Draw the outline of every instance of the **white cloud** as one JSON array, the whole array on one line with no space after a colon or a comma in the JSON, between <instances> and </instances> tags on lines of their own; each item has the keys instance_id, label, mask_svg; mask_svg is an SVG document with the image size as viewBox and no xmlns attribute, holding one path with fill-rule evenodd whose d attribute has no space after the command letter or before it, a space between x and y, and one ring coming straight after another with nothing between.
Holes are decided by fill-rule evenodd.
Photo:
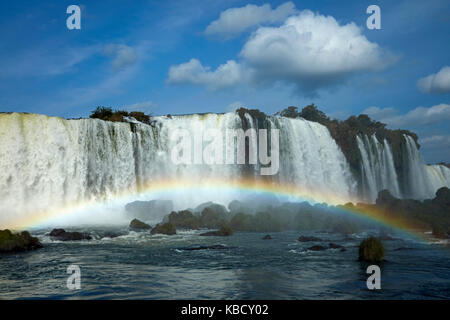
<instances>
[{"instance_id":1,"label":"white cloud","mask_svg":"<svg viewBox=\"0 0 450 320\"><path fill-rule=\"evenodd\" d=\"M8 78L13 77L44 76L56 76L76 71L77 65L91 58L100 51L100 47L97 45L82 47L66 47L58 48L42 45L42 47L34 48L18 54L10 55L4 59L0 59L0 69L2 70L0 77Z\"/></svg>"},{"instance_id":2,"label":"white cloud","mask_svg":"<svg viewBox=\"0 0 450 320\"><path fill-rule=\"evenodd\" d=\"M142 101L144 102L140 102L122 107L121 109L125 110L126 111L140 111L146 113L154 112L156 108L156 105L151 101Z\"/></svg>"},{"instance_id":3,"label":"white cloud","mask_svg":"<svg viewBox=\"0 0 450 320\"><path fill-rule=\"evenodd\" d=\"M418 80L417 85L419 89L423 92L428 93L439 94L450 93L450 66L444 66L439 72L435 74L431 74L425 77Z\"/></svg>"},{"instance_id":4,"label":"white cloud","mask_svg":"<svg viewBox=\"0 0 450 320\"><path fill-rule=\"evenodd\" d=\"M112 66L116 71L122 70L136 63L137 59L137 55L135 49L129 46L122 44L110 44L104 47L104 52L106 55L114 57L112 62Z\"/></svg>"},{"instance_id":5,"label":"white cloud","mask_svg":"<svg viewBox=\"0 0 450 320\"><path fill-rule=\"evenodd\" d=\"M213 71L208 67L203 66L199 60L195 59L191 59L189 62L173 66L170 67L169 72L168 82L175 84L191 84L204 85L213 90L233 86L242 81L245 76L243 75L242 66L237 63L233 60L229 60L224 64L220 65L217 69Z\"/></svg>"},{"instance_id":6,"label":"white cloud","mask_svg":"<svg viewBox=\"0 0 450 320\"><path fill-rule=\"evenodd\" d=\"M312 92L319 88L340 83L348 76L363 71L376 71L382 69L390 62L377 44L369 41L361 34L361 30L353 22L342 26L332 17L320 15L306 10L297 15L289 18L281 27L259 28L241 50L241 55L256 72L255 77L261 79L275 81L279 80L294 83L301 91Z\"/></svg>"},{"instance_id":7,"label":"white cloud","mask_svg":"<svg viewBox=\"0 0 450 320\"><path fill-rule=\"evenodd\" d=\"M341 26L332 16L324 16L305 10L298 15L288 18L281 27L259 27L241 49L239 62L232 60L212 71L207 67L203 67L198 60L192 58L189 62L176 66L172 66L169 71L169 83L188 83L208 86L215 89L240 84L251 84L255 85L266 84L273 85L280 82L294 85L300 92L310 95L314 95L318 89L342 84L349 76L362 72L368 72L381 70L393 61L393 57L386 53L375 43L370 42L361 34L361 30L353 23Z\"/></svg>"},{"instance_id":8,"label":"white cloud","mask_svg":"<svg viewBox=\"0 0 450 320\"><path fill-rule=\"evenodd\" d=\"M373 118L374 119L385 119L391 116L395 115L396 111L394 108L379 108L375 106L373 106L366 109L362 112L362 114L366 114Z\"/></svg>"},{"instance_id":9,"label":"white cloud","mask_svg":"<svg viewBox=\"0 0 450 320\"><path fill-rule=\"evenodd\" d=\"M424 107L418 107L401 116L397 114L394 109L390 108L381 109L376 107L372 107L367 109L362 112L377 120L387 124L391 127L402 128L434 124L450 120L450 104L440 104L428 108Z\"/></svg>"},{"instance_id":10,"label":"white cloud","mask_svg":"<svg viewBox=\"0 0 450 320\"><path fill-rule=\"evenodd\" d=\"M249 28L264 23L274 23L283 21L288 16L296 13L295 5L291 2L287 2L274 9L271 8L270 4L265 4L260 6L249 4L244 7L236 8L231 8L221 12L219 19L214 21L209 24L205 31L206 35L219 35L225 37L231 37L239 34Z\"/></svg>"},{"instance_id":11,"label":"white cloud","mask_svg":"<svg viewBox=\"0 0 450 320\"><path fill-rule=\"evenodd\" d=\"M437 148L435 147L441 148L446 147L450 147L450 135L432 135L434 136L427 137L420 139L420 144L425 147L428 148Z\"/></svg>"}]
</instances>

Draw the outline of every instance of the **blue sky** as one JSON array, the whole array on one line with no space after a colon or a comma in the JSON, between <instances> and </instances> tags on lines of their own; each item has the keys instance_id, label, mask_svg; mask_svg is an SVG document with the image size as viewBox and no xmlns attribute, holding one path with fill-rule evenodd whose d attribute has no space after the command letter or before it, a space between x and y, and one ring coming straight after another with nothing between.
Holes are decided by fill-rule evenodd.
<instances>
[{"instance_id":1,"label":"blue sky","mask_svg":"<svg viewBox=\"0 0 450 320\"><path fill-rule=\"evenodd\" d=\"M417 132L421 138L422 151L427 162L450 161L450 3L444 0L418 1L327 1L169 1L43 1L1 1L0 10L0 111L32 112L65 117L86 117L98 104L117 108L138 109L158 115L203 112L223 112L241 106L261 109L269 115L291 105L302 107L313 102L329 115L341 119L364 112L394 128L404 128ZM66 26L66 9L71 3L81 6L81 30L68 30ZM374 3L381 8L381 30L368 30L366 8Z\"/></svg>"}]
</instances>

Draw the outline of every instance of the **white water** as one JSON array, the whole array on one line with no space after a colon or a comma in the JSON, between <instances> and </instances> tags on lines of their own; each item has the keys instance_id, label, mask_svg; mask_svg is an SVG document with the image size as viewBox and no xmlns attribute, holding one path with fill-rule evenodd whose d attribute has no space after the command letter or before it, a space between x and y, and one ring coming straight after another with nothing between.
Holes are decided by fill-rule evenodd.
<instances>
[{"instance_id":1,"label":"white water","mask_svg":"<svg viewBox=\"0 0 450 320\"><path fill-rule=\"evenodd\" d=\"M34 212L62 208L71 204L94 200L99 201L111 200L124 191L135 195L137 199L144 183L162 179L172 180L193 179L199 182L212 178L225 179L231 183L242 175L243 165L209 165L205 164L175 165L171 159L171 151L177 142L170 139L172 133L178 128L187 129L194 137L208 128L224 130L228 128L240 128L243 124L236 113L177 116L172 118L158 117L154 126L142 124L115 123L92 119L70 120L33 114L14 114L0 114L0 226L11 224L18 220L27 219ZM319 193L349 201L355 192L355 184L344 156L324 126L301 119L271 118L271 127L280 129L280 169L278 175L266 178L294 184L312 194ZM183 208L211 200L226 205L230 201L239 197L237 192L222 193L213 190L201 194L197 190L180 192L172 195L176 207ZM255 178L259 179L257 167L253 170ZM245 116L252 123L256 122L249 116ZM96 215L90 211L89 216Z\"/></svg>"},{"instance_id":2,"label":"white water","mask_svg":"<svg viewBox=\"0 0 450 320\"><path fill-rule=\"evenodd\" d=\"M397 175L390 145L385 139L381 144L374 134L370 137L366 136L361 137L357 135L357 143L362 159L361 167L362 179L361 191L365 201L375 202L379 191L387 188L395 197L402 198L411 198L420 200L434 198L437 190L442 187L450 187L450 169L442 165L426 165L413 138L408 135L404 135L406 143L403 170L404 181L400 181Z\"/></svg>"},{"instance_id":3,"label":"white water","mask_svg":"<svg viewBox=\"0 0 450 320\"><path fill-rule=\"evenodd\" d=\"M357 136L357 143L362 159L361 168L362 166L362 189L363 197L366 201L373 202L376 200L379 190L387 189L396 197L400 198L401 196L398 180L391 149L389 144L385 139L382 145L378 140L374 134L370 138L364 134L363 138Z\"/></svg>"},{"instance_id":4,"label":"white water","mask_svg":"<svg viewBox=\"0 0 450 320\"><path fill-rule=\"evenodd\" d=\"M434 198L436 190L444 186L450 187L450 169L442 165L427 165L425 164L418 148L413 138L405 134L404 136L406 140L407 162L406 161L407 172L405 182L405 197L416 199L425 199Z\"/></svg>"}]
</instances>

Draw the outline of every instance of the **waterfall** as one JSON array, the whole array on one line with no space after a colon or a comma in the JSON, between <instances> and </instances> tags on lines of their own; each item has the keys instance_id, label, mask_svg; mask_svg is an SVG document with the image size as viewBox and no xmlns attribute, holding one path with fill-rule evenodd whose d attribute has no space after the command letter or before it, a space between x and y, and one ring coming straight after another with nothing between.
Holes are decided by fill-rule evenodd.
<instances>
[{"instance_id":1,"label":"waterfall","mask_svg":"<svg viewBox=\"0 0 450 320\"><path fill-rule=\"evenodd\" d=\"M437 189L445 186L450 187L450 169L442 165L426 165L414 140L410 135L404 135L406 142L407 161L405 162L406 172L405 181L406 197L416 199L426 199L433 198Z\"/></svg>"},{"instance_id":2,"label":"waterfall","mask_svg":"<svg viewBox=\"0 0 450 320\"><path fill-rule=\"evenodd\" d=\"M359 185L350 170L347 160L325 126L300 118L268 117L261 124L247 113L241 118L237 113L190 115L152 118L152 126L129 119L125 122L111 122L94 119L83 119L71 120L34 114L0 114L0 224L17 219L25 219L30 214L41 211L56 211L74 204L90 201L102 202L116 199L119 194L144 195L145 186L155 181L183 181L193 179L197 183L206 183L213 179L224 181L231 185L241 178L272 181L301 190L307 196L325 201L341 203L358 200L361 193L364 199L371 202L375 201L378 191L388 188L394 196L421 199L434 197L435 191L442 186L450 186L450 169L441 165L426 166L412 137L405 136L405 172L401 175L405 180L400 183L395 169L391 147L386 140L380 141L374 136L357 136L357 145L361 155L361 180ZM202 148L217 151L217 146L227 144L225 132L229 129L249 129L257 131L262 128L279 130L279 170L275 176L260 176L260 164L253 165L204 163L193 154L193 164L175 164L172 160L173 150L181 142L171 136L180 129L189 133L194 139L188 143L192 151L200 142ZM166 199L173 200L176 209L193 207L203 202L212 201L226 205L240 196L240 191L218 192L212 185L210 191L186 190L175 194L169 189ZM205 141L204 134L209 129L214 129L223 134L216 139Z\"/></svg>"},{"instance_id":3,"label":"waterfall","mask_svg":"<svg viewBox=\"0 0 450 320\"><path fill-rule=\"evenodd\" d=\"M366 201L373 202L376 200L379 190L387 189L396 197L401 197L399 185L391 148L386 139L384 139L383 144L380 143L375 135L369 136L365 135L361 138L360 136L356 136L358 148L360 152L362 160L361 167L361 174L362 186L361 186L363 197Z\"/></svg>"},{"instance_id":4,"label":"waterfall","mask_svg":"<svg viewBox=\"0 0 450 320\"><path fill-rule=\"evenodd\" d=\"M201 137L205 130L213 128L223 132L227 129L243 128L243 122L237 113L193 115L166 117L155 117L152 126L140 123L110 122L93 119L69 120L41 115L13 113L0 115L0 222L32 212L43 210L53 210L76 203L93 200L98 201L110 200L123 191L132 194L138 194L145 184L161 179L172 180L195 179L196 183L213 178L219 178L230 182L243 176L244 165L192 164L194 165L174 164L171 159L171 151L178 142L170 138L176 129L185 129L194 137ZM355 183L344 156L326 128L320 124L300 119L269 117L265 126L280 129L280 167L277 175L264 177L281 183L292 184L310 194L320 193L347 201L351 200L355 189ZM177 200L187 206L211 200L226 204L238 195L214 192L212 199L206 194L184 192L177 194ZM245 114L246 121L255 131L259 125L249 114ZM252 174L257 179L261 178L256 164ZM197 143L194 138L191 148Z\"/></svg>"}]
</instances>

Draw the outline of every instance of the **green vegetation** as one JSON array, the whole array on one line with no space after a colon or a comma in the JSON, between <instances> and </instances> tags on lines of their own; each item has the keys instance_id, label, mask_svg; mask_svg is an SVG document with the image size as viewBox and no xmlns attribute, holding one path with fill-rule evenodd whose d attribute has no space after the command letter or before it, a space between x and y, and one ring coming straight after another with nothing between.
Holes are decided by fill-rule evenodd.
<instances>
[{"instance_id":1,"label":"green vegetation","mask_svg":"<svg viewBox=\"0 0 450 320\"><path fill-rule=\"evenodd\" d=\"M385 249L383 245L379 239L374 237L369 237L361 242L359 248L359 261L374 262L380 262L383 260L385 253Z\"/></svg>"},{"instance_id":2,"label":"green vegetation","mask_svg":"<svg viewBox=\"0 0 450 320\"><path fill-rule=\"evenodd\" d=\"M424 231L433 230L433 234L437 237L446 238L450 235L450 188L443 187L436 191L436 198L422 201L407 199L398 199L392 196L388 190L382 190L379 194L375 205L367 204L357 204L357 210L367 210L376 212L380 216L384 216L387 218L396 220L401 225L405 225L411 228L418 229Z\"/></svg>"},{"instance_id":3,"label":"green vegetation","mask_svg":"<svg viewBox=\"0 0 450 320\"><path fill-rule=\"evenodd\" d=\"M28 231L24 231L19 234L18 233L14 234L10 230L6 229L4 230L0 230L0 253L17 252L37 249L42 247L42 246L37 237L32 237Z\"/></svg>"},{"instance_id":4,"label":"green vegetation","mask_svg":"<svg viewBox=\"0 0 450 320\"><path fill-rule=\"evenodd\" d=\"M141 122L149 124L150 122L150 116L142 112L136 111L132 111L130 112L122 110L114 110L109 107L99 106L91 113L90 118L94 118L103 120L107 121L118 122L124 122L124 117L132 117Z\"/></svg>"},{"instance_id":5,"label":"green vegetation","mask_svg":"<svg viewBox=\"0 0 450 320\"><path fill-rule=\"evenodd\" d=\"M236 110L236 112L244 122L244 124L246 124L245 113L248 113L252 118L257 120L259 126L263 127L262 126L267 117L267 115L263 112L257 109L252 109L240 108ZM244 126L244 130L250 127L247 123L247 126Z\"/></svg>"}]
</instances>

